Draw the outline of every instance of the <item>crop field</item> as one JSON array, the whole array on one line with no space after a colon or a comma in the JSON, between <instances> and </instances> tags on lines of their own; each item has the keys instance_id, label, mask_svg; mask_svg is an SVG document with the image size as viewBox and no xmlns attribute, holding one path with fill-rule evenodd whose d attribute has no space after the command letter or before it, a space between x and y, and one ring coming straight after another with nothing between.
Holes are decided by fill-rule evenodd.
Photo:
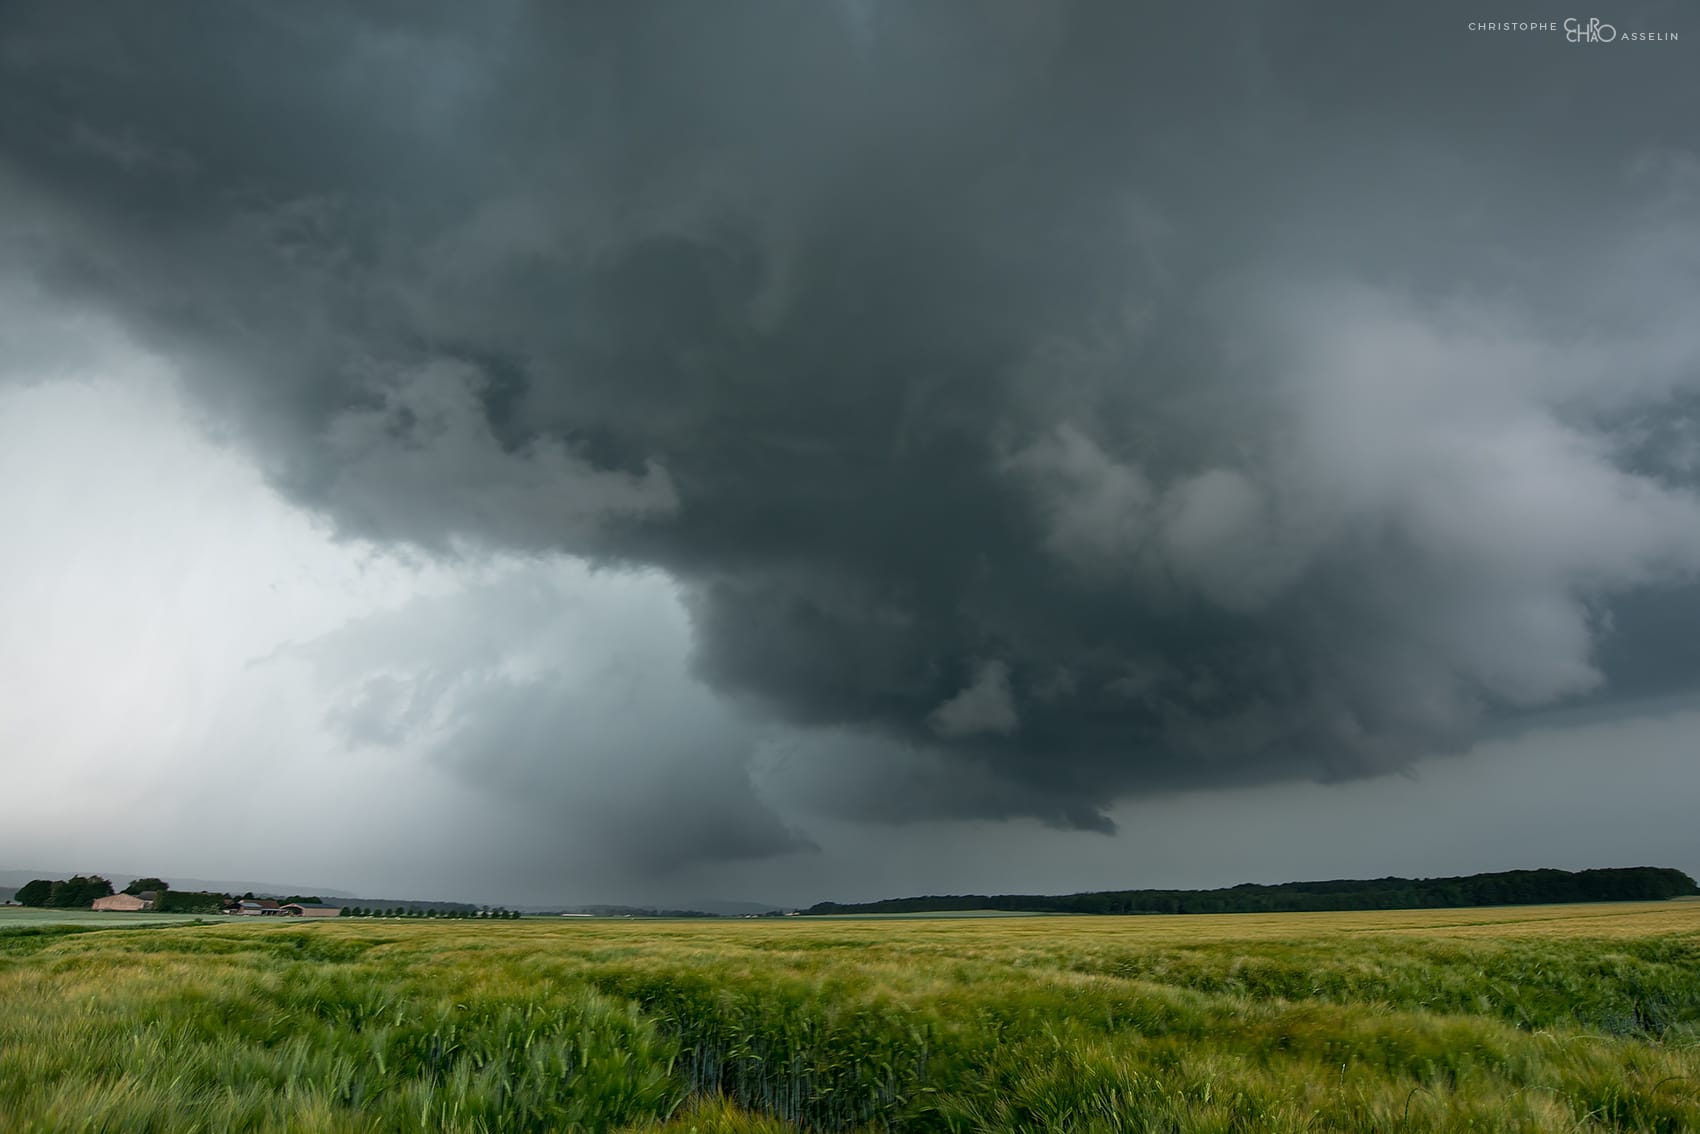
<instances>
[{"instance_id":1,"label":"crop field","mask_svg":"<svg viewBox=\"0 0 1700 1134\"><path fill-rule=\"evenodd\" d=\"M0 923L0 1131L721 1131L1700 1131L1700 902L1671 903L1332 914L875 920L421 922L417 920L98 926Z\"/></svg>"},{"instance_id":2,"label":"crop field","mask_svg":"<svg viewBox=\"0 0 1700 1134\"><path fill-rule=\"evenodd\" d=\"M143 912L100 912L84 909L51 909L16 907L0 907L0 938L10 930L27 927L64 926L99 928L124 928L139 925L181 925L223 919L222 915L201 915Z\"/></svg>"}]
</instances>

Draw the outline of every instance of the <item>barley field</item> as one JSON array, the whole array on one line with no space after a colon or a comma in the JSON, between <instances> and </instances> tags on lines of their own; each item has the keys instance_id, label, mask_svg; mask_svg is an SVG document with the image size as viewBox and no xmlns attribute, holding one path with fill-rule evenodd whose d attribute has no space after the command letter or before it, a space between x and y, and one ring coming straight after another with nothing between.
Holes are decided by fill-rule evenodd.
<instances>
[{"instance_id":1,"label":"barley field","mask_svg":"<svg viewBox=\"0 0 1700 1134\"><path fill-rule=\"evenodd\" d=\"M0 918L0 1131L385 1131L795 1131L1700 1131L1700 902L1671 903L1327 914L674 922L615 921L231 923L158 925L34 924Z\"/></svg>"}]
</instances>

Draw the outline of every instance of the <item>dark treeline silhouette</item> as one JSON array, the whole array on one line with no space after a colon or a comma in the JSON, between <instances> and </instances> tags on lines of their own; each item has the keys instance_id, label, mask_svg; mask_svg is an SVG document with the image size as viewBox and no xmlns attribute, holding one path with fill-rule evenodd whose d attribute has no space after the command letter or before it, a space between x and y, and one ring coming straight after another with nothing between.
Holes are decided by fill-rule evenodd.
<instances>
[{"instance_id":1,"label":"dark treeline silhouette","mask_svg":"<svg viewBox=\"0 0 1700 1134\"><path fill-rule=\"evenodd\" d=\"M1142 890L1091 892L1068 895L956 895L912 897L851 904L820 902L805 911L811 914L904 913L976 910L1096 914L1167 914L1369 910L1610 901L1660 900L1700 893L1693 877L1671 868L1637 867L1571 872L1553 869L1522 870L1457 877L1414 879L1392 877L1370 880L1336 880L1265 885L1247 884L1212 890Z\"/></svg>"},{"instance_id":2,"label":"dark treeline silhouette","mask_svg":"<svg viewBox=\"0 0 1700 1134\"><path fill-rule=\"evenodd\" d=\"M457 902L451 907L439 907L421 903L416 903L410 906L342 906L340 915L345 917L461 919L517 919L522 916L519 912L502 907L472 907Z\"/></svg>"},{"instance_id":3,"label":"dark treeline silhouette","mask_svg":"<svg viewBox=\"0 0 1700 1134\"><path fill-rule=\"evenodd\" d=\"M179 891L166 889L157 892L152 909L156 912L197 913L219 913L228 899L223 894L203 891Z\"/></svg>"},{"instance_id":4,"label":"dark treeline silhouette","mask_svg":"<svg viewBox=\"0 0 1700 1134\"><path fill-rule=\"evenodd\" d=\"M572 912L588 914L599 917L631 917L673 919L712 918L718 915L697 910L618 905L585 905L572 908Z\"/></svg>"},{"instance_id":5,"label":"dark treeline silhouette","mask_svg":"<svg viewBox=\"0 0 1700 1134\"><path fill-rule=\"evenodd\" d=\"M330 903L350 910L357 909L368 911L370 916L390 916L389 910L403 911L398 916L426 916L428 911L436 911L436 916L474 916L487 907L465 902L363 897L339 897L330 899Z\"/></svg>"},{"instance_id":6,"label":"dark treeline silhouette","mask_svg":"<svg viewBox=\"0 0 1700 1134\"><path fill-rule=\"evenodd\" d=\"M458 902L436 902L412 900L338 899L328 903L340 907L342 917L519 918L520 914L502 907L493 908ZM100 875L77 875L67 880L35 879L4 895L21 905L51 908L88 908L94 900L115 893L109 880ZM164 879L149 877L135 880L122 892L151 899L152 911L190 914L232 912L237 900L258 898L252 890L235 897L214 892L172 890ZM281 904L321 905L325 902L319 895L276 896Z\"/></svg>"},{"instance_id":7,"label":"dark treeline silhouette","mask_svg":"<svg viewBox=\"0 0 1700 1134\"><path fill-rule=\"evenodd\" d=\"M75 875L66 880L33 879L16 891L15 898L20 905L51 908L86 908L96 899L114 894L110 881L99 875Z\"/></svg>"}]
</instances>

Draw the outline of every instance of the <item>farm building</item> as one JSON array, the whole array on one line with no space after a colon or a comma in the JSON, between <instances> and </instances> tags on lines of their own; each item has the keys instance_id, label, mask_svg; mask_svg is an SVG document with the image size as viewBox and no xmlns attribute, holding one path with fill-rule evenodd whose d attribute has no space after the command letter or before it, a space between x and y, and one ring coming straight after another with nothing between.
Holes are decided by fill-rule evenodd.
<instances>
[{"instance_id":1,"label":"farm building","mask_svg":"<svg viewBox=\"0 0 1700 1134\"><path fill-rule=\"evenodd\" d=\"M229 911L237 914L249 916L275 915L279 913L279 903L272 899L245 899L238 902Z\"/></svg>"},{"instance_id":2,"label":"farm building","mask_svg":"<svg viewBox=\"0 0 1700 1134\"><path fill-rule=\"evenodd\" d=\"M341 908L333 905L319 904L289 903L281 907L279 913L290 916L317 917L336 917L340 915Z\"/></svg>"},{"instance_id":3,"label":"farm building","mask_svg":"<svg viewBox=\"0 0 1700 1134\"><path fill-rule=\"evenodd\" d=\"M136 912L152 908L152 901L133 895L120 893L97 898L92 902L91 909L98 911L113 911Z\"/></svg>"}]
</instances>

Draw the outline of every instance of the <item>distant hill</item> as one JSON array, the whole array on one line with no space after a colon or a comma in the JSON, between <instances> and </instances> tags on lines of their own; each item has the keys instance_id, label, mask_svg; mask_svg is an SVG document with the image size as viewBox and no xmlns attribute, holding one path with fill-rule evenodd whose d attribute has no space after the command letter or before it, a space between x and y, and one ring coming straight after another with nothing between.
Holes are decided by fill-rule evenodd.
<instances>
[{"instance_id":1,"label":"distant hill","mask_svg":"<svg viewBox=\"0 0 1700 1134\"><path fill-rule=\"evenodd\" d=\"M1089 892L1066 895L954 895L899 898L863 903L821 902L805 911L810 914L902 913L983 910L1095 914L1165 914L1373 910L1610 901L1660 900L1699 894L1700 888L1689 875L1671 868L1637 867L1570 872L1552 869L1499 872L1457 877L1419 879L1397 878L1296 882L1273 885L1246 884L1213 890L1140 890Z\"/></svg>"},{"instance_id":2,"label":"distant hill","mask_svg":"<svg viewBox=\"0 0 1700 1134\"><path fill-rule=\"evenodd\" d=\"M795 907L781 907L773 904L734 900L710 899L695 899L682 904L685 908L719 916L737 917L750 914L761 915Z\"/></svg>"}]
</instances>

